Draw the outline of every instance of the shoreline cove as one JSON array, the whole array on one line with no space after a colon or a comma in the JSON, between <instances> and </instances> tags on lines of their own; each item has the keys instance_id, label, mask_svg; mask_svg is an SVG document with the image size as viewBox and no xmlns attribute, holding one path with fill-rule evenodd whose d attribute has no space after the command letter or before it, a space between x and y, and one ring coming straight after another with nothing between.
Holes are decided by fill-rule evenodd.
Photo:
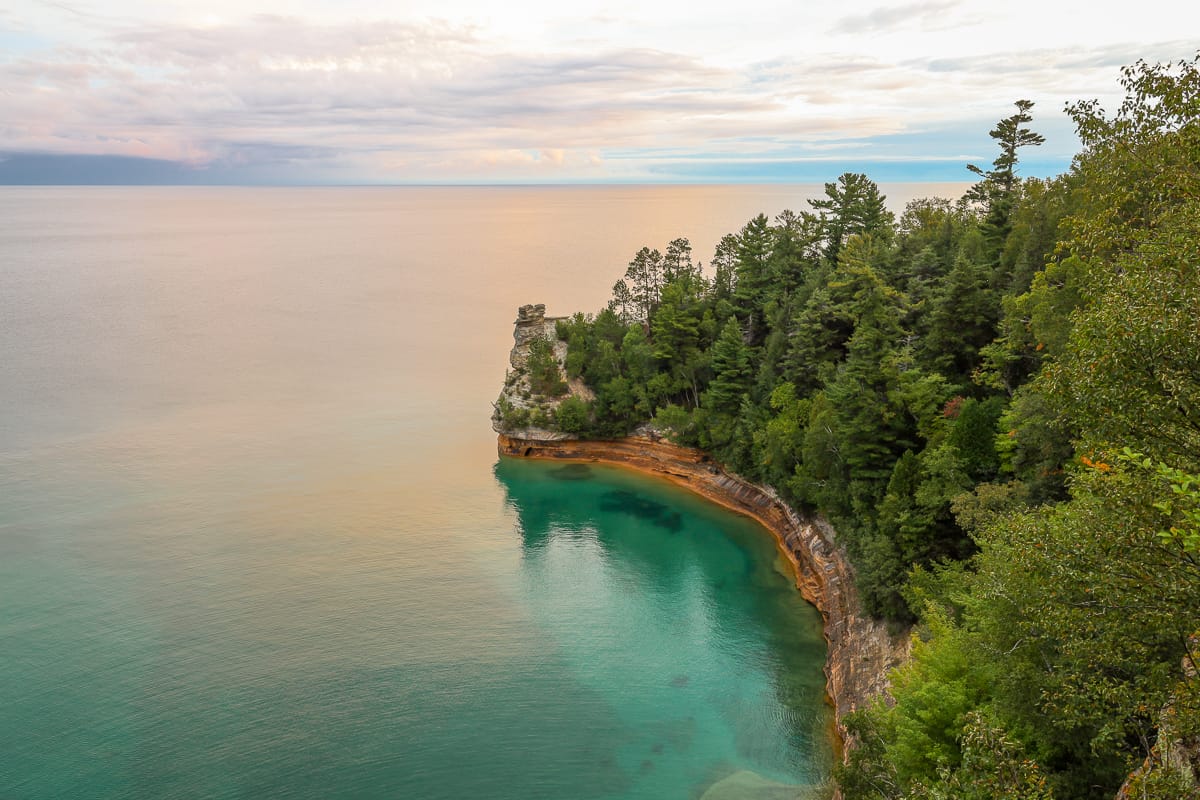
<instances>
[{"instance_id":1,"label":"shoreline cove","mask_svg":"<svg viewBox=\"0 0 1200 800\"><path fill-rule=\"evenodd\" d=\"M828 648L825 661L826 695L834 709L836 741L843 757L846 748L853 746L844 724L844 717L887 690L887 673L904 659L908 649L908 636L892 636L884 624L861 613L852 567L842 549L836 543L834 530L824 519L801 516L770 489L750 482L726 471L704 452L640 435L613 440L598 440L526 438L499 433L497 445L500 456L616 465L665 479L727 509L753 519L769 532L791 567L798 590L822 615L824 637Z\"/></svg>"}]
</instances>

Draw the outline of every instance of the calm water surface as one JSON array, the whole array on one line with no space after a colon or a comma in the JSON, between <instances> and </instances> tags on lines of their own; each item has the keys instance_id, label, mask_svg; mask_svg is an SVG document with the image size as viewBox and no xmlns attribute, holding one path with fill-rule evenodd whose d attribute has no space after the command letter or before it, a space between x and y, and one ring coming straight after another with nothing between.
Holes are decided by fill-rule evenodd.
<instances>
[{"instance_id":1,"label":"calm water surface","mask_svg":"<svg viewBox=\"0 0 1200 800\"><path fill-rule=\"evenodd\" d=\"M488 416L504 374L516 305L544 301L552 314L600 307L635 249L689 235L704 261L719 238L756 213L801 207L815 187L334 189L0 188L0 798L508 798L557 800L771 796L769 784L813 785L827 777L830 761L819 618L793 590L761 529L669 486L609 468L498 461ZM896 198L936 193L939 187L885 187Z\"/></svg>"}]
</instances>

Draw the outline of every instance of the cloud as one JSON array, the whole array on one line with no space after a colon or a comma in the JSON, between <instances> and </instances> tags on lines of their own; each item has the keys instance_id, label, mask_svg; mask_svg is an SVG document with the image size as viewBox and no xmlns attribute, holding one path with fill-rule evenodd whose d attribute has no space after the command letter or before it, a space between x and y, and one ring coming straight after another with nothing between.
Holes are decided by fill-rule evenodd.
<instances>
[{"instance_id":1,"label":"cloud","mask_svg":"<svg viewBox=\"0 0 1200 800\"><path fill-rule=\"evenodd\" d=\"M474 153L529 150L551 154L543 160L564 166L567 151L592 151L618 140L627 145L652 142L674 130L682 136L699 121L768 113L777 105L768 95L739 90L739 76L678 54L642 49L605 50L593 53L512 54L488 49L469 29L445 24L381 24L317 27L282 17L257 17L246 25L208 28L157 27L119 32L98 49L63 51L43 60L24 59L0 65L0 88L10 93L19 123L0 129L0 147L19 149L252 162L269 153L271 159L322 160L344 151L368 160L372 154L402 149L411 164L421 153L434 154L444 167L448 153L463 152L465 163L480 163Z\"/></svg>"},{"instance_id":2,"label":"cloud","mask_svg":"<svg viewBox=\"0 0 1200 800\"><path fill-rule=\"evenodd\" d=\"M837 21L830 29L831 33L844 34L859 34L894 30L900 28L919 25L924 26L933 24L947 25L946 14L960 6L962 0L921 0L923 1L891 6L884 6L863 14L848 16Z\"/></svg>"},{"instance_id":3,"label":"cloud","mask_svg":"<svg viewBox=\"0 0 1200 800\"><path fill-rule=\"evenodd\" d=\"M971 73L993 75L1034 75L1038 80L1056 78L1061 82L1064 76L1079 76L1101 71L1115 75L1117 69L1139 58L1150 61L1169 61L1195 50L1195 43L1184 40L1153 43L1118 43L1096 46L1085 50L1074 48L1057 48L1013 50L953 57L935 57L911 61L935 72L952 73Z\"/></svg>"},{"instance_id":4,"label":"cloud","mask_svg":"<svg viewBox=\"0 0 1200 800\"><path fill-rule=\"evenodd\" d=\"M764 52L757 60L727 63L672 49L605 43L516 47L475 25L436 21L371 20L324 24L278 15L259 15L224 24L114 23L81 40L0 56L0 92L6 107L0 122L0 151L126 157L172 162L210 175L382 182L453 180L595 180L653 178L652 164L699 157L729 162L798 163L837 151L858 159L947 157L991 151L987 131L1017 97L1030 97L1048 114L1099 85L1116 86L1116 67L1146 53L1186 52L1178 42L1144 46L1120 45L897 58L866 50L799 50L793 57ZM956 3L925 2L842 20L838 26L904 25L952 12Z\"/></svg>"}]
</instances>

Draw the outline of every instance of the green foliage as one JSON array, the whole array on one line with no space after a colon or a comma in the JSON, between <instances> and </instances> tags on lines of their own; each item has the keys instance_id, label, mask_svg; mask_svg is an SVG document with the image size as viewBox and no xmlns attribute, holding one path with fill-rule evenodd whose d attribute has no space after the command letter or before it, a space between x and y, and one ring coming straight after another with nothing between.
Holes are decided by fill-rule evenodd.
<instances>
[{"instance_id":1,"label":"green foliage","mask_svg":"<svg viewBox=\"0 0 1200 800\"><path fill-rule=\"evenodd\" d=\"M690 411L678 405L670 404L659 409L654 418L655 426L666 433L673 442L685 445L698 445L696 417L700 410Z\"/></svg>"},{"instance_id":2,"label":"green foliage","mask_svg":"<svg viewBox=\"0 0 1200 800\"><path fill-rule=\"evenodd\" d=\"M530 423L530 414L527 408L516 406L505 396L501 396L495 407L495 414L506 430L517 430L527 427Z\"/></svg>"},{"instance_id":3,"label":"green foliage","mask_svg":"<svg viewBox=\"0 0 1200 800\"><path fill-rule=\"evenodd\" d=\"M1035 103L1027 100L1019 100L1014 103L1018 109L1017 113L999 122L988 134L1000 144L1001 152L993 163L993 169L987 172L973 165L968 166L969 170L984 178L985 190L1010 193L1016 184L1015 167L1017 163L1017 150L1022 147L1039 145L1045 142L1044 137L1022 126L1033 120L1029 112ZM976 191L981 190L977 184Z\"/></svg>"},{"instance_id":4,"label":"green foliage","mask_svg":"<svg viewBox=\"0 0 1200 800\"><path fill-rule=\"evenodd\" d=\"M1027 487L1032 502L1045 502L1063 499L1066 494L1066 477L1064 466L1074 452L1069 425L1057 417L1045 395L1028 385L1019 388L1010 405L1001 416L996 441L996 449L1002 472L1006 477L1014 477Z\"/></svg>"},{"instance_id":5,"label":"green foliage","mask_svg":"<svg viewBox=\"0 0 1200 800\"><path fill-rule=\"evenodd\" d=\"M902 299L898 292L886 284L875 267L885 260L887 251L883 241L871 236L855 236L845 244L836 267L822 274L821 285L812 292L806 304L794 319L790 347L784 357L786 367L801 389L810 391L821 383L827 383L837 365L848 353L850 340L859 326L865 321L886 326L890 335L899 334L899 320Z\"/></svg>"},{"instance_id":6,"label":"green foliage","mask_svg":"<svg viewBox=\"0 0 1200 800\"><path fill-rule=\"evenodd\" d=\"M772 243L769 268L777 289L790 294L799 291L804 285L809 275L815 268L820 258L820 244L823 236L821 220L817 216L807 213L798 214L786 209L777 216L772 231L774 238Z\"/></svg>"},{"instance_id":7,"label":"green foliage","mask_svg":"<svg viewBox=\"0 0 1200 800\"><path fill-rule=\"evenodd\" d=\"M699 283L685 276L666 284L663 290L659 307L654 314L651 326L654 358L667 365L667 369L675 381L672 388L677 391L689 392L693 405L697 402L699 395L697 371L701 363L699 357L702 349L701 326L704 311L698 291L702 288Z\"/></svg>"},{"instance_id":8,"label":"green foliage","mask_svg":"<svg viewBox=\"0 0 1200 800\"><path fill-rule=\"evenodd\" d=\"M1076 179L1069 174L1045 181L1029 178L1022 182L1015 206L1010 216L1011 229L1005 241L993 282L995 286L1010 294L1020 294L1027 290L1035 276L1049 263L1059 258L1055 251L1061 237L1060 226L1063 218L1074 210Z\"/></svg>"},{"instance_id":9,"label":"green foliage","mask_svg":"<svg viewBox=\"0 0 1200 800\"><path fill-rule=\"evenodd\" d=\"M843 173L835 183L826 183L824 187L826 198L809 201L810 206L818 212L823 232L825 258L831 263L837 263L842 247L849 238L857 234L877 234L890 231L894 224L894 217L884 204L886 198L879 193L878 186L865 175L858 173Z\"/></svg>"},{"instance_id":10,"label":"green foliage","mask_svg":"<svg viewBox=\"0 0 1200 800\"><path fill-rule=\"evenodd\" d=\"M1145 753L1137 750L1137 742L1152 742L1158 711L1170 696L1189 635L1200 628L1200 569L1194 561L1180 557L1179 546L1159 541L1161 515L1154 505L1162 496L1161 484L1150 476L1116 471L1102 461L1104 467L1079 474L1069 504L996 519L981 535L982 550L976 561L979 578L969 609L985 651L1003 659L1007 670L997 689L1010 713L1031 727L1031 739L1048 763L1075 761L1088 752L1092 757L1063 769L1058 779L1064 797L1077 796L1089 784L1114 786Z\"/></svg>"},{"instance_id":11,"label":"green foliage","mask_svg":"<svg viewBox=\"0 0 1200 800\"><path fill-rule=\"evenodd\" d=\"M662 255L659 251L644 247L636 253L628 266L624 278L614 286L614 302L623 310L622 319L645 322L649 320L658 306L665 277L665 267Z\"/></svg>"},{"instance_id":12,"label":"green foliage","mask_svg":"<svg viewBox=\"0 0 1200 800\"><path fill-rule=\"evenodd\" d=\"M773 237L766 215L759 214L745 225L736 238L736 252L734 300L739 313L746 321L752 343L760 342L765 333L763 312L772 282L771 261Z\"/></svg>"},{"instance_id":13,"label":"green foliage","mask_svg":"<svg viewBox=\"0 0 1200 800\"><path fill-rule=\"evenodd\" d=\"M1084 148L1075 165L1087 188L1081 195L1081 209L1066 222L1073 249L1082 257L1115 260L1120 254L1135 251L1143 240L1155 235L1159 220L1179 212L1180 206L1200 196L1200 53L1190 60L1164 64L1137 63L1122 69L1121 83L1127 95L1115 115L1110 117L1095 100L1078 102L1067 107ZM1108 270L1096 273L1100 283L1120 276Z\"/></svg>"},{"instance_id":14,"label":"green foliage","mask_svg":"<svg viewBox=\"0 0 1200 800\"><path fill-rule=\"evenodd\" d=\"M738 261L738 238L732 234L725 234L717 245L711 264L715 270L711 286L712 296L715 301L729 301L735 296L736 282L736 273Z\"/></svg>"},{"instance_id":15,"label":"green foliage","mask_svg":"<svg viewBox=\"0 0 1200 800\"><path fill-rule=\"evenodd\" d=\"M589 430L592 424L590 407L588 403L575 396L565 398L558 406L554 418L555 425L558 429L568 433L580 434Z\"/></svg>"},{"instance_id":16,"label":"green foliage","mask_svg":"<svg viewBox=\"0 0 1200 800\"><path fill-rule=\"evenodd\" d=\"M1033 120L1029 112L1034 104L1027 100L1019 100L1015 102L1017 113L999 122L988 134L999 143L1001 151L993 163L993 169L986 172L974 165L968 165L969 170L983 178L968 194L969 198L983 203L987 210L981 229L988 244L989 260L997 258L1004 248L1012 227L1010 218L1017 194L1018 182L1015 171L1018 160L1017 150L1024 147L1041 145L1045 140L1043 136L1023 126Z\"/></svg>"},{"instance_id":17,"label":"green foliage","mask_svg":"<svg viewBox=\"0 0 1200 800\"><path fill-rule=\"evenodd\" d=\"M529 357L527 367L531 387L534 393L550 397L558 397L567 393L568 387L562 376L555 354L553 342L545 338L536 338L529 344Z\"/></svg>"},{"instance_id":18,"label":"green foliage","mask_svg":"<svg viewBox=\"0 0 1200 800\"><path fill-rule=\"evenodd\" d=\"M979 363L980 350L995 339L997 321L999 317L999 298L991 287L992 270L988 263L982 233L972 231L961 240L953 266L937 291L930 296L929 327L923 341L923 353L927 364L953 382L965 386Z\"/></svg>"},{"instance_id":19,"label":"green foliage","mask_svg":"<svg viewBox=\"0 0 1200 800\"><path fill-rule=\"evenodd\" d=\"M1092 101L1069 106L1085 148L1068 175L1047 181L1019 179L1019 151L1040 144L1025 100L990 132L1001 152L961 200L922 199L909 204L896 226L875 184L862 175L843 174L807 212L756 217L718 244L707 276L694 264L687 239L637 251L606 310L561 322L558 335L569 344L565 368L596 391L594 403L566 398L553 416L561 429L584 436L620 436L649 419L674 441L704 448L725 465L830 518L854 561L864 608L893 622L921 621L912 660L893 676L894 704L864 708L846 722L858 745L837 773L846 800L921 798L1071 800L1111 795L1131 769L1151 756L1138 787L1165 799L1184 786L1156 736L1200 736L1200 688L1179 669L1190 638L1200 627L1200 275L1200 58L1169 65L1136 65L1124 71L1125 102L1111 118ZM562 378L531 358L530 382L542 387ZM534 422L545 411L500 406L497 414Z\"/></svg>"},{"instance_id":20,"label":"green foliage","mask_svg":"<svg viewBox=\"0 0 1200 800\"><path fill-rule=\"evenodd\" d=\"M750 360L740 327L735 319L729 319L712 349L712 367L714 376L703 399L703 405L712 412L733 416L741 406L742 397L749 386L750 372Z\"/></svg>"},{"instance_id":21,"label":"green foliage","mask_svg":"<svg viewBox=\"0 0 1200 800\"><path fill-rule=\"evenodd\" d=\"M1192 473L1200 457L1196 314L1200 296L1197 276L1200 72L1195 61L1163 66L1138 65L1125 71L1126 102L1112 119L1091 102L1070 107L1087 150L1077 159L1069 204L1057 188L1019 208L993 281L1006 278L1016 295L1005 301L999 340L982 349L981 384L1013 394L1012 404L1000 411L994 458L985 445L984 431L998 406L968 426L971 406L964 400L939 450L952 446L974 480L1011 477L1013 484L984 483L952 500L955 512L973 531L981 548L951 594L960 624L934 634L931 644L967 654L964 670L991 669L987 694L973 699L954 692L956 676L925 673L931 650L920 651L896 684L904 701L873 720L875 760L862 762L866 776L893 775L898 788L891 796L926 797L1084 797L1111 796L1130 770L1151 756L1132 786L1145 797L1184 797L1196 789L1159 755L1174 746L1156 735L1185 738L1200 725L1194 706L1196 680L1182 680L1181 662L1200 623L1200 477ZM957 736L958 758L926 709L910 699L924 692L949 692L939 703L977 705L956 720L987 719L993 733L980 738L963 727ZM1019 252L1049 253L1046 244L1029 244L1053 223L1062 239L1056 256L1024 287ZM967 743L976 741L1004 759L974 770ZM916 480L909 456L896 475L899 496ZM1056 506L1029 505L1064 498L1067 476L1073 474L1069 497ZM988 781L1006 770L1014 777L1004 788ZM906 510L900 500L886 507L893 518ZM1075 449L1086 454L1064 471Z\"/></svg>"},{"instance_id":22,"label":"green foliage","mask_svg":"<svg viewBox=\"0 0 1200 800\"><path fill-rule=\"evenodd\" d=\"M911 800L1054 800L1048 780L1039 765L1027 756L1021 743L985 712L971 711L964 715L963 731L960 739L961 761L957 768L940 768L936 779L928 783L917 782L908 796Z\"/></svg>"},{"instance_id":23,"label":"green foliage","mask_svg":"<svg viewBox=\"0 0 1200 800\"><path fill-rule=\"evenodd\" d=\"M1189 473L1159 462L1154 462L1149 458L1126 447L1118 457L1120 462L1151 473L1159 479L1170 492L1164 499L1153 502L1152 506L1167 519L1167 527L1158 531L1157 535L1164 544L1178 546L1186 553L1200 554L1200 475ZM1099 465L1089 460L1085 462L1094 468L1103 469L1106 465Z\"/></svg>"},{"instance_id":24,"label":"green foliage","mask_svg":"<svg viewBox=\"0 0 1200 800\"><path fill-rule=\"evenodd\" d=\"M1029 290L1020 295L1003 297L1002 304L1004 314L999 325L999 336L992 343L980 349L981 364L972 377L978 384L1011 394L1034 374L1046 359L1060 356L1064 350L1073 326L1072 312L1083 303L1078 287L1084 271L1083 262L1074 255L1059 261L1052 261L1033 277Z\"/></svg>"},{"instance_id":25,"label":"green foliage","mask_svg":"<svg viewBox=\"0 0 1200 800\"><path fill-rule=\"evenodd\" d=\"M919 780L934 780L941 769L954 769L961 765L963 756L961 744L969 713L978 708L989 695L992 678L986 666L973 656L972 645L967 636L953 625L944 611L931 605L925 611L925 623L929 630L930 639L914 638L910 661L892 673L892 695L896 703L886 711L888 728L895 732L887 746L887 752L901 782L907 786Z\"/></svg>"},{"instance_id":26,"label":"green foliage","mask_svg":"<svg viewBox=\"0 0 1200 800\"><path fill-rule=\"evenodd\" d=\"M1068 346L1058 361L1048 365L1040 384L1062 413L1071 416L1093 441L1144 442L1148 452L1159 458L1182 458L1195 463L1200 457L1200 327L1196 323L1200 291L1200 201L1189 201L1158 220L1154 230L1142 237L1136 248L1099 267L1105 274L1089 281L1094 299L1076 314Z\"/></svg>"},{"instance_id":27,"label":"green foliage","mask_svg":"<svg viewBox=\"0 0 1200 800\"><path fill-rule=\"evenodd\" d=\"M947 439L948 444L956 448L964 469L972 484L989 481L996 476L999 468L999 459L996 448L996 427L1004 405L1000 398L996 397L983 401L967 399L960 406Z\"/></svg>"},{"instance_id":28,"label":"green foliage","mask_svg":"<svg viewBox=\"0 0 1200 800\"><path fill-rule=\"evenodd\" d=\"M769 482L774 486L785 487L798 466L811 401L797 397L795 385L787 381L778 385L771 393L769 403L775 414L755 436L755 450L760 454L760 464Z\"/></svg>"}]
</instances>

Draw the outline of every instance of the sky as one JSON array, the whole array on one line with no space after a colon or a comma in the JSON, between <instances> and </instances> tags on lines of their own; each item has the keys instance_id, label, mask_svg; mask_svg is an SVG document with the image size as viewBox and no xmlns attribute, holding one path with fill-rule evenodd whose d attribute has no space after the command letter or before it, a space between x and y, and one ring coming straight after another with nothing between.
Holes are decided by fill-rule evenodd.
<instances>
[{"instance_id":1,"label":"sky","mask_svg":"<svg viewBox=\"0 0 1200 800\"><path fill-rule=\"evenodd\" d=\"M1060 0L916 0L912 2L777 0L713 3L702 0L399 0L205 0L17 0L0 6L0 183L267 183L294 184L811 182L858 170L879 181L970 180L965 163L990 164L997 151L987 132L1023 98L1035 101L1033 127L1048 139L1042 147L1021 154L1024 174L1046 176L1065 170L1078 146L1064 104L1095 97L1112 109L1119 103L1121 65L1188 58L1200 50L1200 4L1171 0L1064 2Z\"/></svg>"}]
</instances>

